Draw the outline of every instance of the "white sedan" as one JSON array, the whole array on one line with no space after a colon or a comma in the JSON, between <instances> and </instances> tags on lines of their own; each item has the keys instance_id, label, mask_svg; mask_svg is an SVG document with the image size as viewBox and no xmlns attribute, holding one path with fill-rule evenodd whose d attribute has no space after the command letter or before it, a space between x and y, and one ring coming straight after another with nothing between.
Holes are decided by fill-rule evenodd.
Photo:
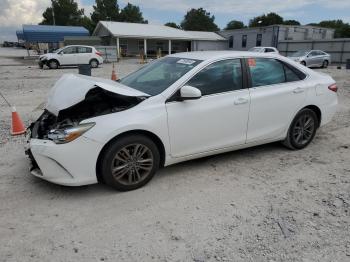
<instances>
[{"instance_id":1,"label":"white sedan","mask_svg":"<svg viewBox=\"0 0 350 262\"><path fill-rule=\"evenodd\" d=\"M330 76L316 72L279 55L247 52L208 51L180 53L162 58L147 65L117 82L103 79L70 74L63 76L55 85L49 95L46 109L39 119L30 126L27 153L32 161L31 174L57 184L75 186L97 183L101 181L121 191L133 190L142 186L149 182L159 168L187 160L277 141L281 141L290 149L301 149L307 146L313 139L318 128L330 121L337 108L337 86Z\"/></svg>"}]
</instances>

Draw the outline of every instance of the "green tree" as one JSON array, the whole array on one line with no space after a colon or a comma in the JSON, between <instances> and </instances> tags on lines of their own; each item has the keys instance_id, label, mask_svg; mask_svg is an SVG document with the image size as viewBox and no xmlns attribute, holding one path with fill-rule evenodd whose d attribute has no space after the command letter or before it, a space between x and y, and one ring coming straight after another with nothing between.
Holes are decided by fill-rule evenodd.
<instances>
[{"instance_id":1,"label":"green tree","mask_svg":"<svg viewBox=\"0 0 350 262\"><path fill-rule=\"evenodd\" d=\"M148 21L144 19L139 7L129 3L121 10L120 15L119 21L123 22L142 23L148 23Z\"/></svg>"},{"instance_id":2,"label":"green tree","mask_svg":"<svg viewBox=\"0 0 350 262\"><path fill-rule=\"evenodd\" d=\"M93 7L93 11L91 14L91 18L95 26L100 21L119 21L119 7L117 1L118 0L96 0L95 3L96 3Z\"/></svg>"},{"instance_id":3,"label":"green tree","mask_svg":"<svg viewBox=\"0 0 350 262\"><path fill-rule=\"evenodd\" d=\"M245 27L243 22L241 21L233 20L229 22L228 22L225 28L223 29L225 30L240 29Z\"/></svg>"},{"instance_id":4,"label":"green tree","mask_svg":"<svg viewBox=\"0 0 350 262\"><path fill-rule=\"evenodd\" d=\"M80 20L79 25L82 26L88 30L89 30L89 31L91 35L94 30L96 25L94 23L90 18L84 15Z\"/></svg>"},{"instance_id":5,"label":"green tree","mask_svg":"<svg viewBox=\"0 0 350 262\"><path fill-rule=\"evenodd\" d=\"M64 26L69 25L74 25L72 26L80 25L82 19L84 15L84 9L80 9L78 8L78 4L73 0L53 0L52 2L52 6L47 8L44 12L43 15L43 21L39 24L46 25L53 25L54 23L54 19L56 25L60 25ZM54 14L54 18L53 20L53 15L52 8L53 7Z\"/></svg>"},{"instance_id":6,"label":"green tree","mask_svg":"<svg viewBox=\"0 0 350 262\"><path fill-rule=\"evenodd\" d=\"M198 8L200 9L192 9L185 14L184 19L181 23L181 27L185 30L204 31L217 31L219 30L218 26L214 23L215 17L209 15L211 14L202 8Z\"/></svg>"},{"instance_id":7,"label":"green tree","mask_svg":"<svg viewBox=\"0 0 350 262\"><path fill-rule=\"evenodd\" d=\"M341 20L326 20L318 23L314 23L310 24L310 25L323 27L335 29L335 33L334 36L336 38L349 38L350 36L350 25L349 23L345 23Z\"/></svg>"},{"instance_id":8,"label":"green tree","mask_svg":"<svg viewBox=\"0 0 350 262\"><path fill-rule=\"evenodd\" d=\"M285 25L300 25L300 22L295 20L284 20L283 23Z\"/></svg>"},{"instance_id":9,"label":"green tree","mask_svg":"<svg viewBox=\"0 0 350 262\"><path fill-rule=\"evenodd\" d=\"M283 18L277 14L272 12L265 15L265 14L255 17L249 21L249 27L253 27L266 26L277 24L283 24Z\"/></svg>"},{"instance_id":10,"label":"green tree","mask_svg":"<svg viewBox=\"0 0 350 262\"><path fill-rule=\"evenodd\" d=\"M174 22L166 22L168 23L164 24L166 26L175 28L180 29L181 27Z\"/></svg>"}]
</instances>

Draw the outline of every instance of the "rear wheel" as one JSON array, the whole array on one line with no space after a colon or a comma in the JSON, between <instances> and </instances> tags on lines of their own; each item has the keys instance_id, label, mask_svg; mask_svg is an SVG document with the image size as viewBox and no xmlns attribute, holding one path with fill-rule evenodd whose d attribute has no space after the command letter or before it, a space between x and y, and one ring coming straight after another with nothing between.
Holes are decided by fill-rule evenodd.
<instances>
[{"instance_id":1,"label":"rear wheel","mask_svg":"<svg viewBox=\"0 0 350 262\"><path fill-rule=\"evenodd\" d=\"M92 59L89 64L90 64L90 67L93 68L97 68L99 66L99 62L95 59Z\"/></svg>"},{"instance_id":2,"label":"rear wheel","mask_svg":"<svg viewBox=\"0 0 350 262\"><path fill-rule=\"evenodd\" d=\"M49 68L52 69L57 69L59 65L58 61L54 60L50 60L48 63Z\"/></svg>"},{"instance_id":3,"label":"rear wheel","mask_svg":"<svg viewBox=\"0 0 350 262\"><path fill-rule=\"evenodd\" d=\"M157 147L153 141L147 137L142 135L130 135L118 139L107 148L102 157L101 166L102 175L105 182L109 185L120 191L127 191L139 188L146 184L151 180L158 169L159 168L160 158L159 152Z\"/></svg>"},{"instance_id":4,"label":"rear wheel","mask_svg":"<svg viewBox=\"0 0 350 262\"><path fill-rule=\"evenodd\" d=\"M322 64L322 68L327 68L329 63L327 60L324 60Z\"/></svg>"},{"instance_id":5,"label":"rear wheel","mask_svg":"<svg viewBox=\"0 0 350 262\"><path fill-rule=\"evenodd\" d=\"M318 125L318 120L315 112L310 109L305 108L307 109L303 109L296 115L291 124L286 138L283 142L285 146L291 149L301 149L306 147L313 139L316 133Z\"/></svg>"}]
</instances>

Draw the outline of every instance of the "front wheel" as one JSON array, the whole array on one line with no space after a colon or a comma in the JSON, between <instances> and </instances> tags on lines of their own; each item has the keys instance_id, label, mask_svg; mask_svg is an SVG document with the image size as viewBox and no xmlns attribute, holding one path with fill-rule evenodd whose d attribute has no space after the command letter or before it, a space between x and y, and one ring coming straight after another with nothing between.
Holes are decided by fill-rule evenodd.
<instances>
[{"instance_id":1,"label":"front wheel","mask_svg":"<svg viewBox=\"0 0 350 262\"><path fill-rule=\"evenodd\" d=\"M48 63L49 68L52 69L57 69L59 65L59 63L55 60L50 60Z\"/></svg>"},{"instance_id":2,"label":"front wheel","mask_svg":"<svg viewBox=\"0 0 350 262\"><path fill-rule=\"evenodd\" d=\"M292 122L289 128L287 136L283 143L285 146L291 149L301 149L306 147L313 139L316 133L316 130L318 126L318 120L315 112L309 109L305 108L300 111L295 117Z\"/></svg>"},{"instance_id":3,"label":"front wheel","mask_svg":"<svg viewBox=\"0 0 350 262\"><path fill-rule=\"evenodd\" d=\"M111 186L120 191L127 191L139 188L146 184L151 180L158 169L159 168L160 158L159 152L157 147L153 141L147 137L142 135L132 135L119 138L114 142L110 144L103 154L101 161L101 166L102 176L106 184Z\"/></svg>"}]
</instances>

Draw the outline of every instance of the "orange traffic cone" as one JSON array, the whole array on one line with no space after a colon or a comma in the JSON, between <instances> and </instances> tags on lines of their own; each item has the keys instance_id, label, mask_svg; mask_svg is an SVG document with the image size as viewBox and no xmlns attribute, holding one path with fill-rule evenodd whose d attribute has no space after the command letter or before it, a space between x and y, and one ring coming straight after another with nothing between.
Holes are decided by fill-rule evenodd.
<instances>
[{"instance_id":1,"label":"orange traffic cone","mask_svg":"<svg viewBox=\"0 0 350 262\"><path fill-rule=\"evenodd\" d=\"M112 74L111 76L111 80L116 81L118 80L115 70L115 67L113 62Z\"/></svg>"},{"instance_id":2,"label":"orange traffic cone","mask_svg":"<svg viewBox=\"0 0 350 262\"><path fill-rule=\"evenodd\" d=\"M12 136L24 134L26 131L25 127L18 113L17 112L15 107L13 105L12 110L12 125L11 134Z\"/></svg>"}]
</instances>

